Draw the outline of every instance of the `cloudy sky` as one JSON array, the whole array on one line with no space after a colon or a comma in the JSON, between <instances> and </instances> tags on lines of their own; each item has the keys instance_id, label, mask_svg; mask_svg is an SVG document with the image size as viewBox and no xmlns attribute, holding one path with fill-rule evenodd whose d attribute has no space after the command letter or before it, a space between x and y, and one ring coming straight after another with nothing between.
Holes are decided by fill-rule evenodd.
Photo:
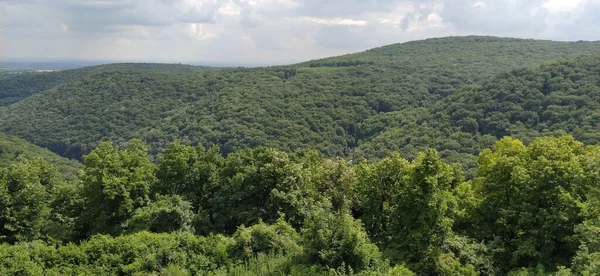
<instances>
[{"instance_id":1,"label":"cloudy sky","mask_svg":"<svg viewBox=\"0 0 600 276\"><path fill-rule=\"evenodd\" d=\"M0 0L0 58L15 60L89 60L173 62L215 64L280 64L359 51L388 44L432 37L475 34L560 40L600 40L600 0L418 0L406 1L384 0Z\"/></svg>"}]
</instances>

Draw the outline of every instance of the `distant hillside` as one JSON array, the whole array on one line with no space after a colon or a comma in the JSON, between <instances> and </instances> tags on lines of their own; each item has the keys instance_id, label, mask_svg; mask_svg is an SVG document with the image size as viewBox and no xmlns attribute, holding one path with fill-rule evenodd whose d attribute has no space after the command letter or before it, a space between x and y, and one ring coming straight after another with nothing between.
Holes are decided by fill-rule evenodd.
<instances>
[{"instance_id":1,"label":"distant hillside","mask_svg":"<svg viewBox=\"0 0 600 276\"><path fill-rule=\"evenodd\" d=\"M54 165L65 179L69 181L75 181L77 178L78 170L82 168L82 165L78 162L66 159L55 154L50 151L31 144L19 138L0 133L0 168L8 165L20 156L27 157L25 158L40 157Z\"/></svg>"},{"instance_id":2,"label":"distant hillside","mask_svg":"<svg viewBox=\"0 0 600 276\"><path fill-rule=\"evenodd\" d=\"M467 86L435 104L430 108L419 111L409 116L400 111L371 118L364 124L364 129L378 133L354 149L352 156L362 156L383 157L391 151L399 151L409 156L414 156L418 151L428 147L435 147L447 158L474 166L475 156L481 149L489 147L499 138L506 136L516 137L530 143L536 137L561 135L567 133L588 144L600 144L600 55L582 57L567 61L554 62L526 69L519 69L504 73L475 85Z\"/></svg>"},{"instance_id":3,"label":"distant hillside","mask_svg":"<svg viewBox=\"0 0 600 276\"><path fill-rule=\"evenodd\" d=\"M372 49L364 52L302 63L301 66L348 66L354 64L368 63L398 69L402 68L403 73L421 76L435 84L439 84L438 90L431 90L432 93L444 95L444 90L461 82L475 82L508 70L538 65L547 61L567 59L579 56L600 53L600 41L594 42L562 42L528 39L503 38L480 36L470 36L466 37L456 37L436 38L391 45Z\"/></svg>"},{"instance_id":4,"label":"distant hillside","mask_svg":"<svg viewBox=\"0 0 600 276\"><path fill-rule=\"evenodd\" d=\"M158 64L144 63L136 64L124 63L122 64L113 64L96 66L77 69L66 70L54 72L29 72L17 74L13 74L0 78L0 104L6 106L45 90L49 89L58 85L64 83L92 74L103 72L126 70L157 71L163 71L182 72L195 70L197 67L189 65L167 64Z\"/></svg>"},{"instance_id":5,"label":"distant hillside","mask_svg":"<svg viewBox=\"0 0 600 276\"><path fill-rule=\"evenodd\" d=\"M408 155L424 145L451 150L460 154L445 154L449 159L470 160L480 145L490 145L498 133L482 132L481 141L469 142L474 147L465 153L466 141L472 141L471 133L455 132L453 128L446 130L437 128L438 122L452 125L457 122L429 116L442 111L437 102L472 84L483 83L497 75L514 69L537 65L554 60L594 54L600 51L600 42L559 42L482 37L450 37L386 46L361 53L286 66L248 69L213 69L177 67L173 71L172 65L152 65L150 70L139 70L138 65L88 72L61 84L12 104L0 112L0 130L20 137L67 157L78 158L103 140L111 140L122 143L132 138L142 138L156 150L171 141L219 145L226 153L249 147L266 146L289 150L313 147L329 156L378 157L390 149L406 149ZM38 79L32 76L30 83L37 83ZM437 144L442 139L447 145ZM53 76L61 71L43 76Z\"/></svg>"}]
</instances>

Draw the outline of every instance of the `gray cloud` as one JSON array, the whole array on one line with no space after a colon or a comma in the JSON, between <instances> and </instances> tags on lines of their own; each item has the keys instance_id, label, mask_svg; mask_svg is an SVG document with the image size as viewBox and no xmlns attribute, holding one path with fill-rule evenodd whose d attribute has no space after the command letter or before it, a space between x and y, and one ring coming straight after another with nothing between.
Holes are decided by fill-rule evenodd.
<instances>
[{"instance_id":1,"label":"gray cloud","mask_svg":"<svg viewBox=\"0 0 600 276\"><path fill-rule=\"evenodd\" d=\"M327 0L53 0L0 0L0 53L4 58L23 59L94 59L148 61L253 63L285 63L357 51L387 44L436 36L480 34L562 40L600 40L600 0L527 0Z\"/></svg>"}]
</instances>

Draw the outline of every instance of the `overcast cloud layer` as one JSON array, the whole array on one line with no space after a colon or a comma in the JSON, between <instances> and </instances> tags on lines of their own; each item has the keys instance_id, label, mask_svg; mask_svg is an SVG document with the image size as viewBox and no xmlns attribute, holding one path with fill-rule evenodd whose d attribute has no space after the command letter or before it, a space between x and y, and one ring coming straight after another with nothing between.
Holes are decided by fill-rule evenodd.
<instances>
[{"instance_id":1,"label":"overcast cloud layer","mask_svg":"<svg viewBox=\"0 0 600 276\"><path fill-rule=\"evenodd\" d=\"M0 0L0 56L7 59L40 60L108 60L198 63L263 64L280 64L359 51L388 44L432 37L473 34L560 40L600 40L600 0L422 0L404 1L382 0Z\"/></svg>"}]
</instances>

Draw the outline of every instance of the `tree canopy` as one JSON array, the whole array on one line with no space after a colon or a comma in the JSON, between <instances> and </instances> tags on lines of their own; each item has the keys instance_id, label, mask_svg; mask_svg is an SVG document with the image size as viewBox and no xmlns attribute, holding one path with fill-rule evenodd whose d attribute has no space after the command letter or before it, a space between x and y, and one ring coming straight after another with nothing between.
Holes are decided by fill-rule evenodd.
<instances>
[{"instance_id":1,"label":"tree canopy","mask_svg":"<svg viewBox=\"0 0 600 276\"><path fill-rule=\"evenodd\" d=\"M499 274L522 275L594 275L597 271L600 250L598 238L600 197L600 146L587 146L570 136L536 138L530 145L508 136L480 153L475 178L465 181L462 165L444 162L437 150L427 149L410 162L396 154L376 162L363 162L353 165L341 159L329 159L314 151L290 153L268 148L245 149L222 157L216 148L192 147L175 143L165 148L157 164L151 162L147 147L138 139L121 148L105 142L84 157L84 168L77 185L63 181L52 165L40 158L18 159L0 171L0 271L4 274L99 274L264 275L495 275Z\"/></svg>"}]
</instances>

